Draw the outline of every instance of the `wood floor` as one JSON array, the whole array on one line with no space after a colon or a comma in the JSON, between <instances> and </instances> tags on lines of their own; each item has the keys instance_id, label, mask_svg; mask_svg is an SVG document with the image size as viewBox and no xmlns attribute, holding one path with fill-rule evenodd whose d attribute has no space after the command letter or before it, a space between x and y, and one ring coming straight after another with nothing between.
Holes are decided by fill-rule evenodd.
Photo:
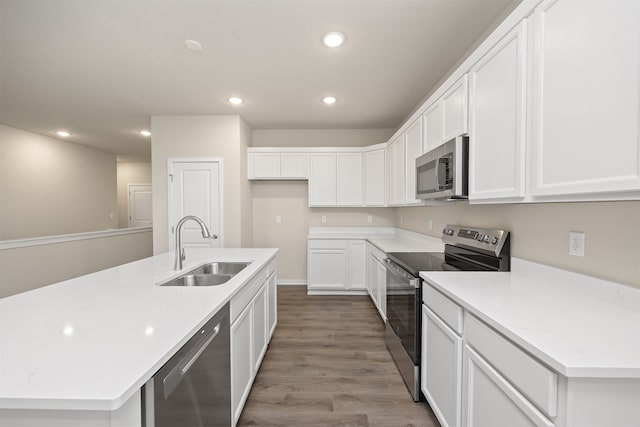
<instances>
[{"instance_id":1,"label":"wood floor","mask_svg":"<svg viewBox=\"0 0 640 427\"><path fill-rule=\"evenodd\" d=\"M384 343L384 325L368 296L307 296L305 286L279 286L278 291L278 325L237 426L426 426L440 426L426 403L414 403Z\"/></svg>"}]
</instances>

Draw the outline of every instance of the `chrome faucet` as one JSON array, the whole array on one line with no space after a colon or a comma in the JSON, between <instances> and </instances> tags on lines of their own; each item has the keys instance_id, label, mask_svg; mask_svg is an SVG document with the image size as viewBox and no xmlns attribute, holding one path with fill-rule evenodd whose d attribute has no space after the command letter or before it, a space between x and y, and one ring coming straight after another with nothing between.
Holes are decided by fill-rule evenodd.
<instances>
[{"instance_id":1,"label":"chrome faucet","mask_svg":"<svg viewBox=\"0 0 640 427\"><path fill-rule=\"evenodd\" d=\"M181 230L184 223L189 220L193 220L197 222L200 226L202 233L203 238L217 239L219 237L216 235L211 235L209 230L206 225L201 219L197 217L192 215L188 215L179 220L176 227L176 240L175 259L174 270L181 270L183 267L183 262L185 259L185 254L183 246L182 248L181 235Z\"/></svg>"}]
</instances>

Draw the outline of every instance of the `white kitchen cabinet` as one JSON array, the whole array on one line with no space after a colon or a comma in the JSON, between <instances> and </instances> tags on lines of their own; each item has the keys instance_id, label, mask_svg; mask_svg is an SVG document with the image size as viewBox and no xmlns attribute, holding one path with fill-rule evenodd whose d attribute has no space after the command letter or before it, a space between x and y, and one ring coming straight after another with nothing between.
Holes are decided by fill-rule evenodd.
<instances>
[{"instance_id":1,"label":"white kitchen cabinet","mask_svg":"<svg viewBox=\"0 0 640 427\"><path fill-rule=\"evenodd\" d=\"M253 321L253 311L250 303L239 316L231 325L230 332L231 358L231 381L232 403L232 413L234 422L234 426L239 418L250 390L252 383L254 374L253 349L254 344L252 331Z\"/></svg>"},{"instance_id":2,"label":"white kitchen cabinet","mask_svg":"<svg viewBox=\"0 0 640 427\"><path fill-rule=\"evenodd\" d=\"M386 254L372 244L367 244L368 248L367 261L366 259L367 269L367 289L372 300L372 301L382 317L383 321L386 321L386 269L383 263Z\"/></svg>"},{"instance_id":3,"label":"white kitchen cabinet","mask_svg":"<svg viewBox=\"0 0 640 427\"><path fill-rule=\"evenodd\" d=\"M367 251L366 250L366 240L349 240L348 245L349 271L349 275L348 288L351 289L365 290L366 262Z\"/></svg>"},{"instance_id":4,"label":"white kitchen cabinet","mask_svg":"<svg viewBox=\"0 0 640 427\"><path fill-rule=\"evenodd\" d=\"M385 206L385 149L376 149L364 153L364 206Z\"/></svg>"},{"instance_id":5,"label":"white kitchen cabinet","mask_svg":"<svg viewBox=\"0 0 640 427\"><path fill-rule=\"evenodd\" d=\"M640 1L593 0L586 2L563 0L546 0L537 7L533 15L532 97L531 149L530 167L531 171L530 193L539 200L565 199L574 194L578 200L624 198L624 192L637 194L640 189L640 88L639 68L640 36Z\"/></svg>"},{"instance_id":6,"label":"white kitchen cabinet","mask_svg":"<svg viewBox=\"0 0 640 427\"><path fill-rule=\"evenodd\" d=\"M515 388L497 371L469 346L465 344L463 360L464 369L463 408L462 424L466 426L538 426L551 427L555 425L541 413Z\"/></svg>"},{"instance_id":7,"label":"white kitchen cabinet","mask_svg":"<svg viewBox=\"0 0 640 427\"><path fill-rule=\"evenodd\" d=\"M442 103L438 100L429 107L428 107L423 115L424 128L423 132L424 136L423 149L423 154L429 151L443 143L443 125L442 121L443 117L442 110Z\"/></svg>"},{"instance_id":8,"label":"white kitchen cabinet","mask_svg":"<svg viewBox=\"0 0 640 427\"><path fill-rule=\"evenodd\" d=\"M469 161L469 198L471 202L478 200L519 201L525 196L526 112L526 96L527 20L518 25L487 53L470 71Z\"/></svg>"},{"instance_id":9,"label":"white kitchen cabinet","mask_svg":"<svg viewBox=\"0 0 640 427\"><path fill-rule=\"evenodd\" d=\"M276 327L277 321L277 274L274 270L271 274L268 279L267 291L268 293L268 340L272 337Z\"/></svg>"},{"instance_id":10,"label":"white kitchen cabinet","mask_svg":"<svg viewBox=\"0 0 640 427\"><path fill-rule=\"evenodd\" d=\"M252 306L253 313L252 316L253 328L252 326L253 335L252 360L254 368L253 373L257 374L260 365L267 349L268 339L268 305L267 292L268 282L265 283L253 299Z\"/></svg>"},{"instance_id":11,"label":"white kitchen cabinet","mask_svg":"<svg viewBox=\"0 0 640 427\"><path fill-rule=\"evenodd\" d=\"M264 151L263 149L255 149L249 148L247 153L248 157L248 164L247 168L248 174L248 179L255 180L292 179L300 180L308 178L307 162L308 154L303 152Z\"/></svg>"},{"instance_id":12,"label":"white kitchen cabinet","mask_svg":"<svg viewBox=\"0 0 640 427\"><path fill-rule=\"evenodd\" d=\"M337 174L336 153L311 153L310 158L309 185L308 198L309 206L336 206L337 196Z\"/></svg>"},{"instance_id":13,"label":"white kitchen cabinet","mask_svg":"<svg viewBox=\"0 0 640 427\"><path fill-rule=\"evenodd\" d=\"M364 185L363 181L364 176L363 161L363 157L362 153L337 153L337 206L363 206L363 200Z\"/></svg>"},{"instance_id":14,"label":"white kitchen cabinet","mask_svg":"<svg viewBox=\"0 0 640 427\"><path fill-rule=\"evenodd\" d=\"M461 337L454 331L424 304L422 310L421 388L431 407L443 427L459 427L461 423L462 358L463 341Z\"/></svg>"},{"instance_id":15,"label":"white kitchen cabinet","mask_svg":"<svg viewBox=\"0 0 640 427\"><path fill-rule=\"evenodd\" d=\"M387 190L386 199L388 205L401 205L404 203L405 189L405 142L404 133L401 133L389 144L386 150L387 168Z\"/></svg>"},{"instance_id":16,"label":"white kitchen cabinet","mask_svg":"<svg viewBox=\"0 0 640 427\"><path fill-rule=\"evenodd\" d=\"M421 204L421 200L416 199L416 160L422 153L423 128L422 117L418 117L405 131L405 149L404 166L405 170L404 187L404 204Z\"/></svg>"},{"instance_id":17,"label":"white kitchen cabinet","mask_svg":"<svg viewBox=\"0 0 640 427\"><path fill-rule=\"evenodd\" d=\"M366 240L320 239L308 239L308 274L307 285L309 294L366 294L365 278L366 258Z\"/></svg>"},{"instance_id":18,"label":"white kitchen cabinet","mask_svg":"<svg viewBox=\"0 0 640 427\"><path fill-rule=\"evenodd\" d=\"M456 137L467 133L468 121L468 77L466 73L462 78L452 85L445 93L442 98L442 123L443 129L442 133L443 139L443 143Z\"/></svg>"}]
</instances>

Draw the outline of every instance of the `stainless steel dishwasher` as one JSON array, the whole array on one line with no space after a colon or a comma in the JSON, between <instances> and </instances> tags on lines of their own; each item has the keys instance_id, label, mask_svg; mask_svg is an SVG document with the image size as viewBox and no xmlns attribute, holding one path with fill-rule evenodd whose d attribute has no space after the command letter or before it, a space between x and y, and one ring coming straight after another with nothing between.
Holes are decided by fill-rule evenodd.
<instances>
[{"instance_id":1,"label":"stainless steel dishwasher","mask_svg":"<svg viewBox=\"0 0 640 427\"><path fill-rule=\"evenodd\" d=\"M230 335L229 305L228 302L216 315L201 328L143 387L142 405L143 427L206 427L222 426L227 427L231 425Z\"/></svg>"}]
</instances>

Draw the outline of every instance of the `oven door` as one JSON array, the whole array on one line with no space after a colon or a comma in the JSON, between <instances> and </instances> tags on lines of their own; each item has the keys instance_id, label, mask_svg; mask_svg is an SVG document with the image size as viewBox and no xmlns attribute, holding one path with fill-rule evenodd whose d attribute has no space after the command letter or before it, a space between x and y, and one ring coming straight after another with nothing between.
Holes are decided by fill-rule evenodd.
<instances>
[{"instance_id":1,"label":"oven door","mask_svg":"<svg viewBox=\"0 0 640 427\"><path fill-rule=\"evenodd\" d=\"M419 365L420 355L420 336L421 280L415 277L390 260L386 258L387 282L387 320L388 324L401 342L402 346L415 365Z\"/></svg>"}]
</instances>

